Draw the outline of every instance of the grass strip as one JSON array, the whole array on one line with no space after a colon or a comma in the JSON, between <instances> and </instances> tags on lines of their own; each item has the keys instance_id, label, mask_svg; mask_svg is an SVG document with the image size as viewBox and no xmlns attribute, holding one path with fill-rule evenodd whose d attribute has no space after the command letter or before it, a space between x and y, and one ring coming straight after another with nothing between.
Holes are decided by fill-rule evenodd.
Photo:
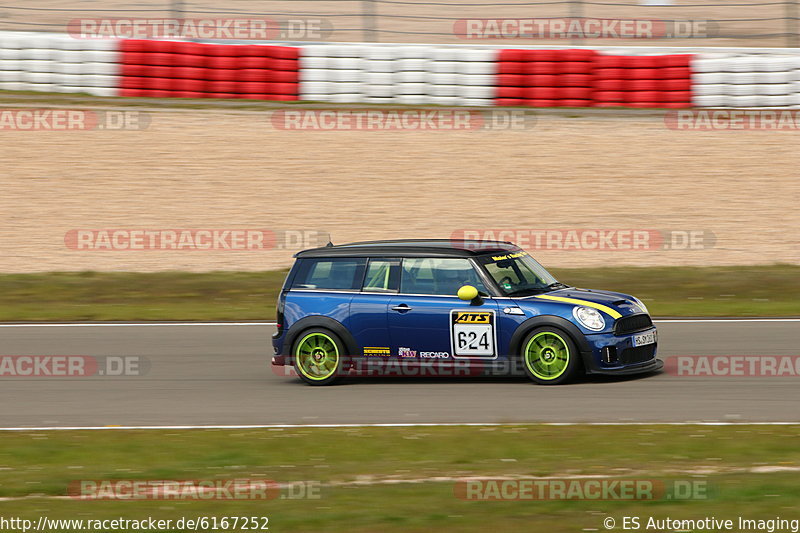
<instances>
[{"instance_id":1,"label":"grass strip","mask_svg":"<svg viewBox=\"0 0 800 533\"><path fill-rule=\"evenodd\" d=\"M485 531L487 525L498 531L540 530L558 533L603 528L603 518L613 516L619 525L623 516L687 518L714 516L721 519L790 517L800 493L795 473L767 467L800 468L800 426L568 426L511 425L495 427L347 428L342 429L94 431L4 433L0 442L0 497L0 514L34 518L146 518L173 519L203 516L269 516L272 531ZM453 481L435 477L508 476L609 476L615 479L647 479L669 481L702 481L710 488L704 498L685 500L663 498L652 501L626 500L466 501L455 496ZM309 481L320 483L319 499L294 499L286 492L274 500L224 501L169 500L135 501L81 501L51 496L64 496L69 483L78 480L200 480L262 477L282 483ZM394 478L427 480L416 483L385 485L372 482ZM350 480L361 484L335 485Z\"/></svg>"},{"instance_id":2,"label":"grass strip","mask_svg":"<svg viewBox=\"0 0 800 533\"><path fill-rule=\"evenodd\" d=\"M145 273L123 272L119 273L91 272L26 274L0 274L0 321L55 321L194 320L274 320L277 296L286 274L285 270L260 272L219 272L199 273L177 272ZM611 290L632 294L642 299L653 316L800 316L800 266L788 265L737 267L664 267L660 268L616 267L589 269L552 269L559 279L573 286Z\"/></svg>"}]
</instances>

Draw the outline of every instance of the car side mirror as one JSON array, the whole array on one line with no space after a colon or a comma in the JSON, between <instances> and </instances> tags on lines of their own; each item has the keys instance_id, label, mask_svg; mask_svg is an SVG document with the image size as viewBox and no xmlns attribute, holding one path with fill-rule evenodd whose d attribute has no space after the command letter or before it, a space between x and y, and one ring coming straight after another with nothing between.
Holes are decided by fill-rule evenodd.
<instances>
[{"instance_id":1,"label":"car side mirror","mask_svg":"<svg viewBox=\"0 0 800 533\"><path fill-rule=\"evenodd\" d=\"M479 294L478 290L474 286L468 285L464 285L458 290L457 295L459 299L466 301L470 301L474 305L483 305L483 300Z\"/></svg>"}]
</instances>

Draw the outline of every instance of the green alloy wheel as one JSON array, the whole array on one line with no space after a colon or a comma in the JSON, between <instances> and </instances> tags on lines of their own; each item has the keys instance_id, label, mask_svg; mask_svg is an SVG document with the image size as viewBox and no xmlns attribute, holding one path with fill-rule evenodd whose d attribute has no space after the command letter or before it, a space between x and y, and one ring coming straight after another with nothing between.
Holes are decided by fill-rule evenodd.
<instances>
[{"instance_id":1,"label":"green alloy wheel","mask_svg":"<svg viewBox=\"0 0 800 533\"><path fill-rule=\"evenodd\" d=\"M572 378L579 365L577 349L569 336L562 332L553 328L541 328L534 331L527 336L523 344L522 355L525 371L534 382L542 384L561 384Z\"/></svg>"},{"instance_id":2,"label":"green alloy wheel","mask_svg":"<svg viewBox=\"0 0 800 533\"><path fill-rule=\"evenodd\" d=\"M303 332L296 341L292 352L294 357L295 367L300 377L308 383L316 385L329 384L336 380L339 376L343 357L343 345L337 336L328 330L320 329L314 329Z\"/></svg>"}]
</instances>

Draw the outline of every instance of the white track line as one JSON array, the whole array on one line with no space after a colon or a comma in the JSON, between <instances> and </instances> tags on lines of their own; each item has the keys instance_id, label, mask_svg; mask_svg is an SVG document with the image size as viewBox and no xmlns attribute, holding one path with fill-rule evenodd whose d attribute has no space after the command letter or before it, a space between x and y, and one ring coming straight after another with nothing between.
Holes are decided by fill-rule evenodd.
<instances>
[{"instance_id":1,"label":"white track line","mask_svg":"<svg viewBox=\"0 0 800 533\"><path fill-rule=\"evenodd\" d=\"M152 323L37 323L15 324L0 324L0 328L5 328L66 327L158 327L211 326L275 326L276 322L154 322ZM689 324L716 323L734 324L739 323L757 323L766 322L785 323L800 322L800 318L710 318L708 319L655 319L654 323L685 323Z\"/></svg>"},{"instance_id":2,"label":"white track line","mask_svg":"<svg viewBox=\"0 0 800 533\"><path fill-rule=\"evenodd\" d=\"M385 423L321 424L276 424L254 425L172 425L124 426L72 426L14 427L0 428L0 431L11 432L56 431L132 430L191 430L195 429L204 430L295 429L380 428L448 427L480 427L541 426L800 426L800 422L771 421L763 422L729 422L725 421L713 422L692 421L686 422L634 422L525 422L515 423L511 422L497 423Z\"/></svg>"}]
</instances>

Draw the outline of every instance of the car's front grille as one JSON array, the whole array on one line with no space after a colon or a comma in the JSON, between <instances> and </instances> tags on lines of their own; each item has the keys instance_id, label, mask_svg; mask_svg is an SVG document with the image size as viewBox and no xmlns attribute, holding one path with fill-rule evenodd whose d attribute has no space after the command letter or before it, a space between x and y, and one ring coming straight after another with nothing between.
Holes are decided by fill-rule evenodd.
<instances>
[{"instance_id":1,"label":"car's front grille","mask_svg":"<svg viewBox=\"0 0 800 533\"><path fill-rule=\"evenodd\" d=\"M645 362L655 358L656 349L657 345L655 343L648 345L628 348L620 352L619 357L619 362L625 365Z\"/></svg>"},{"instance_id":2,"label":"car's front grille","mask_svg":"<svg viewBox=\"0 0 800 533\"><path fill-rule=\"evenodd\" d=\"M648 329L653 326L651 318L648 314L635 314L618 319L615 324L614 331L616 335L624 335Z\"/></svg>"}]
</instances>

